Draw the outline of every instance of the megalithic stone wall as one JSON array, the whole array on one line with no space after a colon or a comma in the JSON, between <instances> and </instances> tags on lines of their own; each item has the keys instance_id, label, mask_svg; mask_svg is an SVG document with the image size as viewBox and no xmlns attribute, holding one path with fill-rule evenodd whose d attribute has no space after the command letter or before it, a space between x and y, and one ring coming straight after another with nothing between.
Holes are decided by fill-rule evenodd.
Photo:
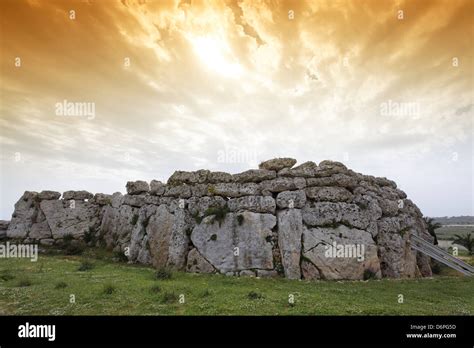
<instances>
[{"instance_id":1,"label":"megalithic stone wall","mask_svg":"<svg viewBox=\"0 0 474 348\"><path fill-rule=\"evenodd\" d=\"M155 180L150 183L137 181L127 183L127 194L92 194L85 191L69 191L62 194L52 191L26 192L15 205L15 210L6 232L7 238L49 245L60 245L66 236L91 245L102 246L125 253L130 261L189 272L220 273L229 275L282 276L292 279L362 279L368 277L411 277L432 275L428 258L412 250L410 246L410 235L416 235L431 241L420 210L391 180L355 173L338 162L324 161L319 164L307 162L295 167L296 159L278 158L261 163L259 168L232 175L227 173L202 170L191 172L176 171L165 184Z\"/></svg>"}]
</instances>

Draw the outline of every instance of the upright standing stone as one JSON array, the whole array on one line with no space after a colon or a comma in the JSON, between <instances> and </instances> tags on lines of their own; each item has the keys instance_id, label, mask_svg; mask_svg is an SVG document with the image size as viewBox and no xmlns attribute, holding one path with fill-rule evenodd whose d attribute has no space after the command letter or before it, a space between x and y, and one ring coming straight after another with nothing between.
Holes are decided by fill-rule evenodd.
<instances>
[{"instance_id":1,"label":"upright standing stone","mask_svg":"<svg viewBox=\"0 0 474 348\"><path fill-rule=\"evenodd\" d=\"M300 279L301 275L300 268L301 246L301 240L303 229L301 209L290 209L288 210L278 211L277 215L278 219L278 242L281 254L282 262L286 278L293 279Z\"/></svg>"}]
</instances>

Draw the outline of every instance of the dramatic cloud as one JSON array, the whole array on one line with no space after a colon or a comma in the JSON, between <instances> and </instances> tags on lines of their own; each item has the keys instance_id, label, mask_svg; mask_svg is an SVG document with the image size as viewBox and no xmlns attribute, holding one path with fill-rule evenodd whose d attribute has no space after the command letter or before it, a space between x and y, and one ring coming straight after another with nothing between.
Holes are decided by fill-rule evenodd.
<instances>
[{"instance_id":1,"label":"dramatic cloud","mask_svg":"<svg viewBox=\"0 0 474 348\"><path fill-rule=\"evenodd\" d=\"M296 157L298 161L331 159L342 161L356 171L392 178L417 203L426 215L450 215L473 214L473 23L474 4L471 0L415 1L253 1L131 1L63 1L7 0L0 3L1 30L0 181L1 186L0 217L9 219L14 203L24 190L52 190L85 189L96 192L124 191L125 181L133 179L167 179L174 169L190 170L205 168L233 172L257 165L260 160L281 156ZM73 116L57 112L57 104L70 102L94 106L94 115Z\"/></svg>"}]
</instances>

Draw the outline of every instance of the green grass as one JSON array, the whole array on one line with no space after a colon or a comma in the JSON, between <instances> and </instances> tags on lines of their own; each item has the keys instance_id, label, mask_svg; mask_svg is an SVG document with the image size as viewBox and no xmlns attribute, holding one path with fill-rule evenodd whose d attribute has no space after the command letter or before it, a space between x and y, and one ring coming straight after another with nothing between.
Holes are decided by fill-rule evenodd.
<instances>
[{"instance_id":1,"label":"green grass","mask_svg":"<svg viewBox=\"0 0 474 348\"><path fill-rule=\"evenodd\" d=\"M474 231L474 226L457 226L448 225L438 228L435 232L439 240L454 240L454 235L458 234L463 235L472 231Z\"/></svg>"},{"instance_id":2,"label":"green grass","mask_svg":"<svg viewBox=\"0 0 474 348\"><path fill-rule=\"evenodd\" d=\"M8 276L0 277L0 315L216 315L474 315L474 279L457 276L441 276L430 279L399 280L339 281L323 281L315 282L281 279L259 279L247 277L229 277L222 275L203 275L174 272L171 279L161 280L156 278L157 271L152 268L115 262L104 256L94 259L94 268L85 272L77 271L84 259L80 256L40 255L39 262L35 263L25 259L0 259L0 274ZM30 286L19 286L19 279L28 279ZM404 294L404 304L398 304L398 294ZM291 293L294 297L294 306L287 301ZM69 301L71 294L75 295L75 304ZM179 302L183 294L185 302ZM12 278L8 274L19 275Z\"/></svg>"}]
</instances>

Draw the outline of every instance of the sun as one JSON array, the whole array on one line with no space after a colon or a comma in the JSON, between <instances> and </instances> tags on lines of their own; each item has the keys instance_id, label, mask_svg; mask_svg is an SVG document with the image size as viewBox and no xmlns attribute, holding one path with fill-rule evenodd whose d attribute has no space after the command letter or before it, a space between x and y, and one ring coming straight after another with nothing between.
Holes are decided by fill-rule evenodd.
<instances>
[{"instance_id":1,"label":"sun","mask_svg":"<svg viewBox=\"0 0 474 348\"><path fill-rule=\"evenodd\" d=\"M233 78L239 77L243 71L242 67L236 60L227 42L221 38L205 35L207 36L199 36L190 38L190 39L194 52L208 69L221 75Z\"/></svg>"}]
</instances>

